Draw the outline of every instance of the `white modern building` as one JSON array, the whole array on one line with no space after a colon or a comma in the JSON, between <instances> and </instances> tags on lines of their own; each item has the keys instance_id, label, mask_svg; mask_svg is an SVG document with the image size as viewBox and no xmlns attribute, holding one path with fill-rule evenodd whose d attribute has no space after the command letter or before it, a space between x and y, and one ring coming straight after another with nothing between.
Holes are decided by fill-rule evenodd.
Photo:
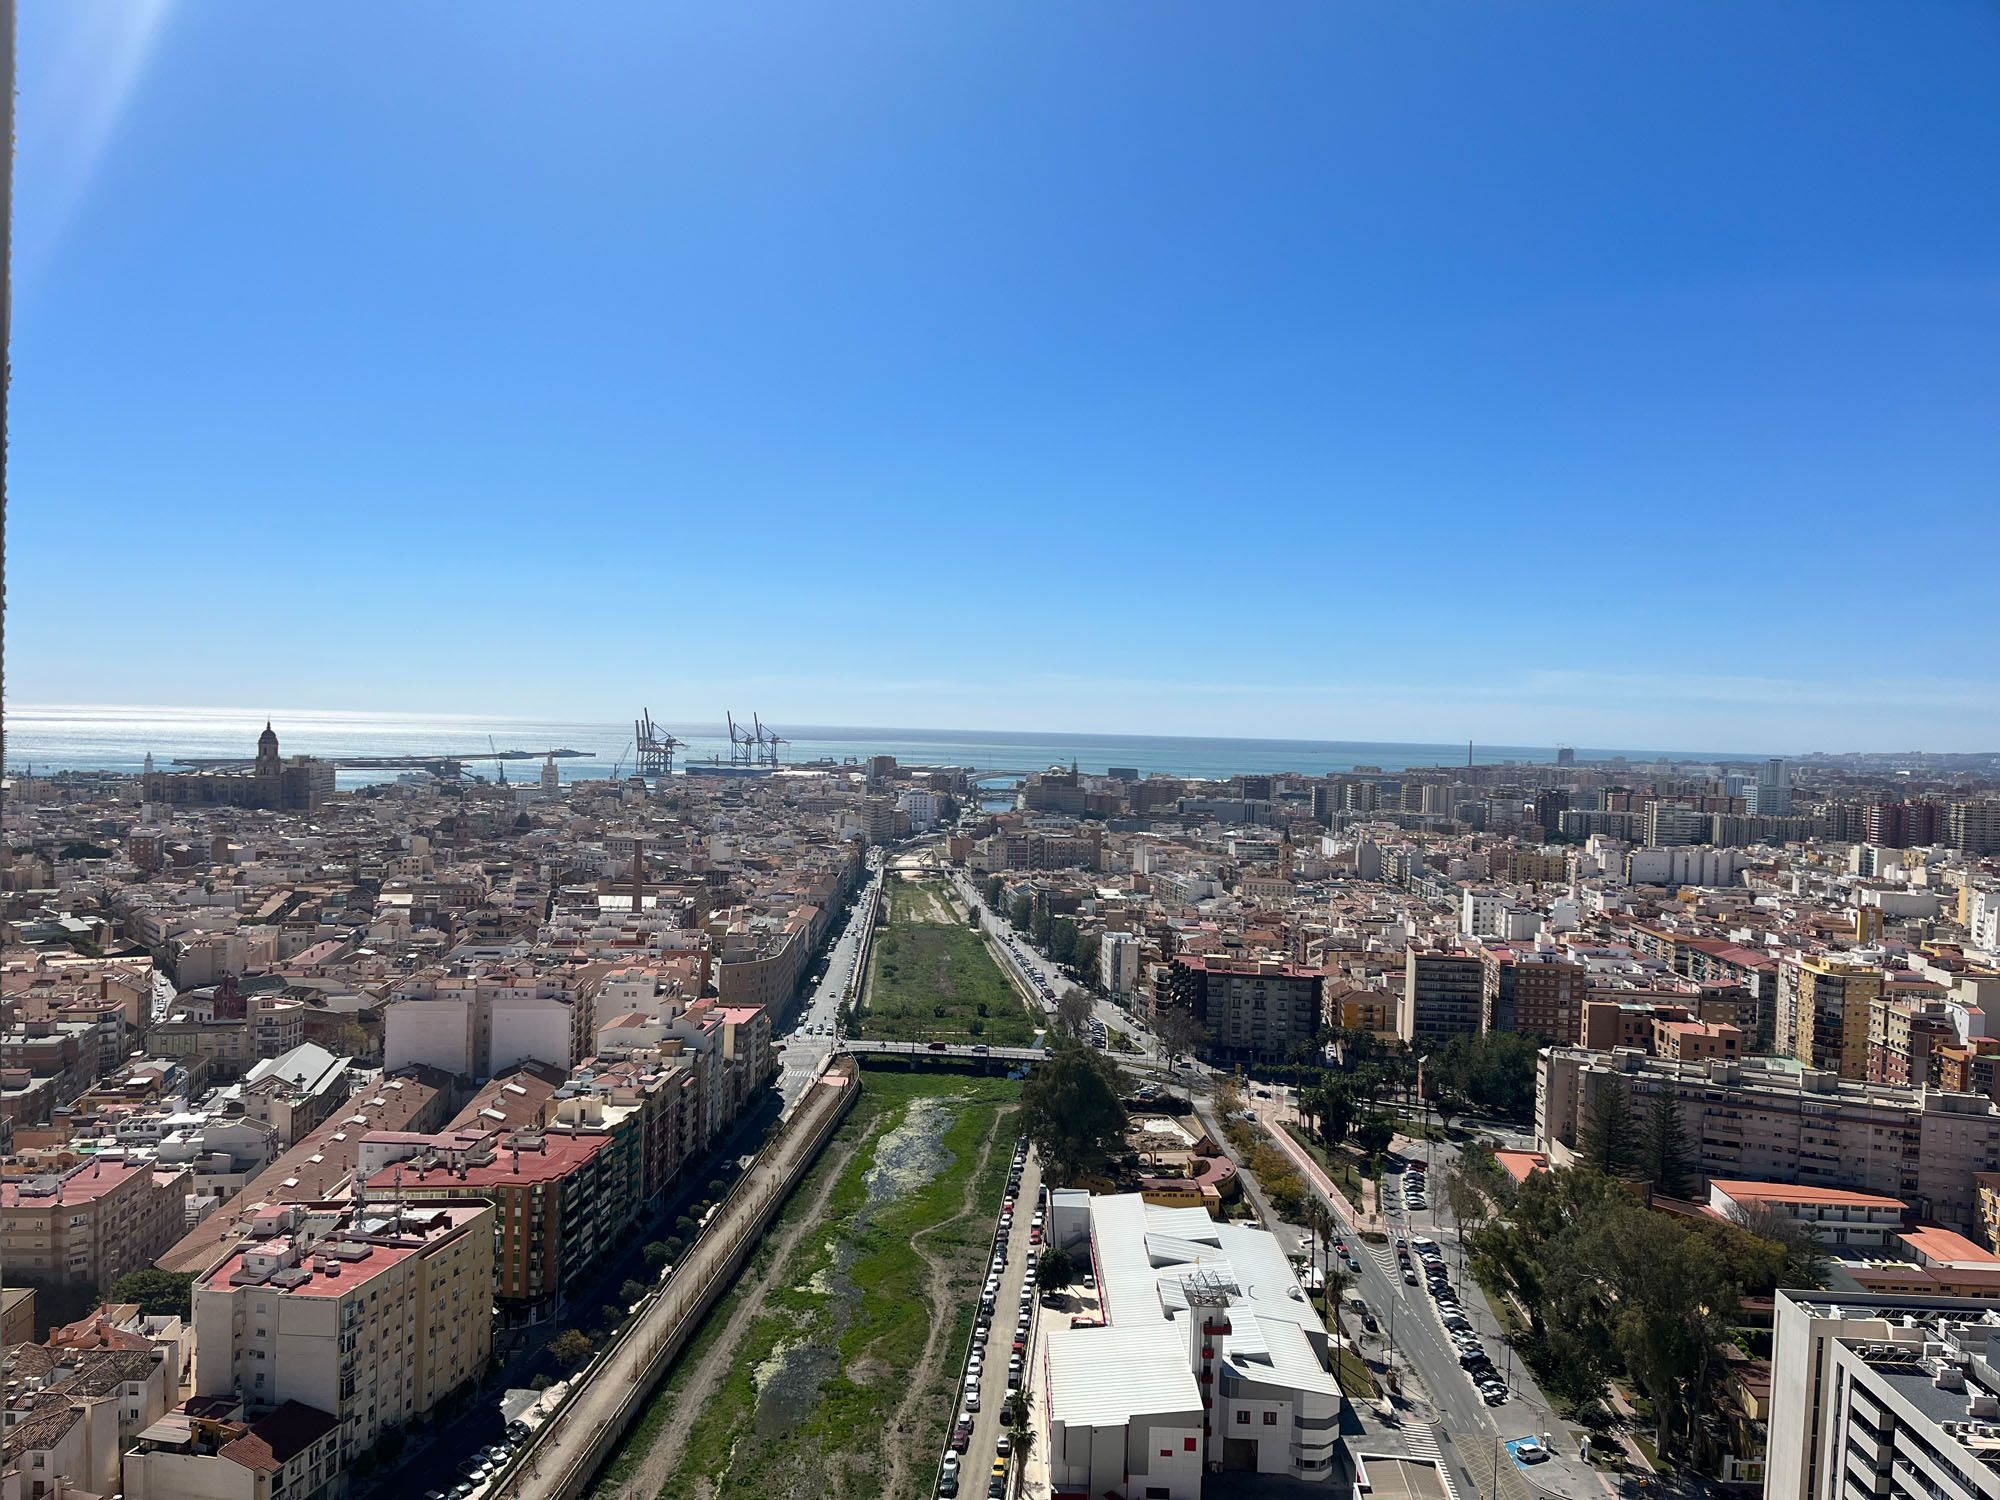
<instances>
[{"instance_id":1,"label":"white modern building","mask_svg":"<svg viewBox=\"0 0 2000 1500\"><path fill-rule=\"evenodd\" d=\"M1141 943L1135 934L1120 932L1105 932L1102 937L1099 950L1100 981L1107 992L1115 996L1132 994L1139 988Z\"/></svg>"},{"instance_id":2,"label":"white modern building","mask_svg":"<svg viewBox=\"0 0 2000 1500\"><path fill-rule=\"evenodd\" d=\"M919 832L929 831L935 827L938 819L939 807L937 795L927 789L913 788L899 792L897 800L897 807L908 815L913 830Z\"/></svg>"},{"instance_id":3,"label":"white modern building","mask_svg":"<svg viewBox=\"0 0 2000 1500\"><path fill-rule=\"evenodd\" d=\"M1041 1344L1051 1488L1057 1497L1118 1493L1139 1500L1199 1500L1204 1473L1248 1471L1322 1482L1332 1475L1343 1397L1326 1366L1328 1338L1276 1240L1260 1229L1213 1221L1200 1209L1150 1206L1137 1194L1096 1197L1067 1191L1053 1196L1051 1226L1055 1242L1088 1259L1097 1279L1104 1325L1052 1328Z\"/></svg>"},{"instance_id":4,"label":"white modern building","mask_svg":"<svg viewBox=\"0 0 2000 1500\"><path fill-rule=\"evenodd\" d=\"M1984 1299L1781 1291L1777 1298L1765 1494L1768 1500L2000 1500L2000 1303Z\"/></svg>"}]
</instances>

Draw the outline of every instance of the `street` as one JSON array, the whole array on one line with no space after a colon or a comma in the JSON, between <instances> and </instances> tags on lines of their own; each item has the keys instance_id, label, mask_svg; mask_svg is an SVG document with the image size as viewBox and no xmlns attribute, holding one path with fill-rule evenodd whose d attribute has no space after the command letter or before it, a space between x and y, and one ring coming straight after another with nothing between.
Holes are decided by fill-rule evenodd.
<instances>
[{"instance_id":1,"label":"street","mask_svg":"<svg viewBox=\"0 0 2000 1500\"><path fill-rule=\"evenodd\" d=\"M1602 1496L1606 1487L1595 1471L1578 1459L1577 1435L1557 1417L1530 1373L1512 1357L1512 1349L1475 1279L1464 1274L1464 1251L1457 1225L1443 1211L1443 1188L1435 1183L1426 1196L1430 1207L1412 1214L1403 1205L1398 1172L1384 1170L1380 1198L1390 1243L1376 1246L1363 1240L1317 1161L1286 1134L1282 1121L1297 1118L1287 1090L1279 1087L1245 1102L1335 1216L1338 1233L1361 1262L1353 1283L1381 1324L1377 1335L1361 1334L1361 1348L1399 1371L1408 1399L1412 1376L1429 1400L1413 1404L1415 1418L1434 1423L1447 1443L1461 1477L1480 1495L1492 1496L1504 1470L1521 1473L1500 1445L1524 1435L1550 1439L1550 1461L1534 1466L1532 1487L1581 1500ZM1488 1408L1447 1338L1435 1304L1424 1287L1405 1284L1395 1256L1395 1238L1427 1237L1437 1242L1465 1313L1510 1390L1507 1402ZM1428 1159L1432 1174L1456 1162L1457 1147L1441 1142L1420 1142L1398 1137L1392 1149L1403 1159ZM1295 1247L1305 1243L1305 1231L1286 1225Z\"/></svg>"},{"instance_id":2,"label":"street","mask_svg":"<svg viewBox=\"0 0 2000 1500\"><path fill-rule=\"evenodd\" d=\"M870 851L867 876L853 896L845 926L837 940L827 949L822 977L807 988L785 1029L774 1036L774 1047L781 1044L779 1088L785 1109L791 1110L837 1042L838 1011L860 979L859 962L881 888L882 862L878 851Z\"/></svg>"}]
</instances>

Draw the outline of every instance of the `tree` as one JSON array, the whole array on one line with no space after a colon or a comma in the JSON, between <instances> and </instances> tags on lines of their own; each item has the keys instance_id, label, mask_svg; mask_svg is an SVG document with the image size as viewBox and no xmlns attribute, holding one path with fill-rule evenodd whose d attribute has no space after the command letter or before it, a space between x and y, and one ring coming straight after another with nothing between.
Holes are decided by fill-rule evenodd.
<instances>
[{"instance_id":1,"label":"tree","mask_svg":"<svg viewBox=\"0 0 2000 1500\"><path fill-rule=\"evenodd\" d=\"M1692 1155L1679 1099L1673 1092L1661 1091L1651 1099L1641 1142L1638 1173L1652 1182L1656 1191L1674 1198L1685 1198L1692 1189Z\"/></svg>"},{"instance_id":2,"label":"tree","mask_svg":"<svg viewBox=\"0 0 2000 1500\"><path fill-rule=\"evenodd\" d=\"M1048 946L1049 956L1057 965L1069 965L1074 961L1079 934L1077 923L1071 917L1059 917L1052 920Z\"/></svg>"},{"instance_id":3,"label":"tree","mask_svg":"<svg viewBox=\"0 0 2000 1500\"><path fill-rule=\"evenodd\" d=\"M1098 973L1101 950L1101 938L1096 932L1087 932L1078 937L1071 967L1095 988L1098 984Z\"/></svg>"},{"instance_id":4,"label":"tree","mask_svg":"<svg viewBox=\"0 0 2000 1500\"><path fill-rule=\"evenodd\" d=\"M1022 894L1015 897L1009 909L1009 923L1018 932L1029 930L1034 912L1034 903L1028 895Z\"/></svg>"},{"instance_id":5,"label":"tree","mask_svg":"<svg viewBox=\"0 0 2000 1500\"><path fill-rule=\"evenodd\" d=\"M1778 1263L1759 1274L1744 1275L1740 1269L1738 1278L1746 1290L1763 1296L1779 1286L1794 1288L1813 1288L1825 1285L1830 1258L1814 1235L1809 1225L1762 1204L1739 1205L1730 1216L1741 1231L1770 1250Z\"/></svg>"},{"instance_id":6,"label":"tree","mask_svg":"<svg viewBox=\"0 0 2000 1500\"><path fill-rule=\"evenodd\" d=\"M194 1273L178 1273L155 1269L146 1269L125 1274L114 1283L107 1302L137 1304L144 1315L179 1317L185 1321L191 1318L191 1290Z\"/></svg>"},{"instance_id":7,"label":"tree","mask_svg":"<svg viewBox=\"0 0 2000 1500\"><path fill-rule=\"evenodd\" d=\"M1054 1244L1044 1248L1037 1262L1037 1284L1044 1289L1060 1291L1075 1283L1078 1273L1074 1259L1067 1250Z\"/></svg>"},{"instance_id":8,"label":"tree","mask_svg":"<svg viewBox=\"0 0 2000 1500\"><path fill-rule=\"evenodd\" d=\"M1098 1055L1073 1043L1062 1041L1036 1069L1023 1088L1021 1111L1022 1131L1034 1144L1052 1183L1066 1186L1078 1176L1102 1167L1122 1140L1127 1120L1111 1068Z\"/></svg>"},{"instance_id":9,"label":"tree","mask_svg":"<svg viewBox=\"0 0 2000 1500\"><path fill-rule=\"evenodd\" d=\"M1051 945L1054 920L1045 902L1037 900L1034 904L1030 922L1030 938L1034 946L1047 951Z\"/></svg>"},{"instance_id":10,"label":"tree","mask_svg":"<svg viewBox=\"0 0 2000 1500\"><path fill-rule=\"evenodd\" d=\"M1354 1127L1353 1134L1357 1147L1370 1158L1377 1158L1388 1149L1394 1135L1393 1125L1385 1115L1371 1114Z\"/></svg>"},{"instance_id":11,"label":"tree","mask_svg":"<svg viewBox=\"0 0 2000 1500\"><path fill-rule=\"evenodd\" d=\"M1242 1108L1242 1088L1235 1078L1223 1075L1215 1080L1211 1095L1213 1106L1218 1118L1227 1120Z\"/></svg>"},{"instance_id":12,"label":"tree","mask_svg":"<svg viewBox=\"0 0 2000 1500\"><path fill-rule=\"evenodd\" d=\"M556 1335L546 1346L545 1351L550 1360L560 1367L566 1369L574 1368L587 1360L594 1351L595 1345L590 1336L577 1328L570 1328Z\"/></svg>"},{"instance_id":13,"label":"tree","mask_svg":"<svg viewBox=\"0 0 2000 1500\"><path fill-rule=\"evenodd\" d=\"M629 1306L641 1300L651 1290L646 1284L635 1279L629 1279L622 1284L620 1295L623 1301Z\"/></svg>"},{"instance_id":14,"label":"tree","mask_svg":"<svg viewBox=\"0 0 2000 1500\"><path fill-rule=\"evenodd\" d=\"M645 1245L642 1254L649 1271L657 1278L673 1258L667 1243L655 1240Z\"/></svg>"},{"instance_id":15,"label":"tree","mask_svg":"<svg viewBox=\"0 0 2000 1500\"><path fill-rule=\"evenodd\" d=\"M1579 1137L1581 1160L1587 1168L1608 1177L1625 1176L1634 1164L1637 1152L1632 1111L1628 1093L1622 1081L1608 1077L1602 1081L1588 1105L1585 1123Z\"/></svg>"},{"instance_id":16,"label":"tree","mask_svg":"<svg viewBox=\"0 0 2000 1500\"><path fill-rule=\"evenodd\" d=\"M989 909L999 911L1005 896L1005 883L999 875L992 875L982 884L981 891L983 904Z\"/></svg>"},{"instance_id":17,"label":"tree","mask_svg":"<svg viewBox=\"0 0 2000 1500\"><path fill-rule=\"evenodd\" d=\"M1471 1176L1462 1166L1454 1165L1435 1175L1441 1176L1444 1200L1463 1235L1478 1227L1487 1217L1490 1211L1489 1201Z\"/></svg>"},{"instance_id":18,"label":"tree","mask_svg":"<svg viewBox=\"0 0 2000 1500\"><path fill-rule=\"evenodd\" d=\"M1190 1009L1180 1006L1172 1006L1158 1012L1155 1019L1155 1033L1170 1060L1185 1056L1199 1048L1207 1039L1206 1029Z\"/></svg>"},{"instance_id":19,"label":"tree","mask_svg":"<svg viewBox=\"0 0 2000 1500\"><path fill-rule=\"evenodd\" d=\"M1013 1423L1010 1428L1012 1455L1011 1466L1014 1486L1017 1494L1024 1483L1028 1459L1035 1447L1037 1437L1025 1393L1015 1402Z\"/></svg>"},{"instance_id":20,"label":"tree","mask_svg":"<svg viewBox=\"0 0 2000 1500\"><path fill-rule=\"evenodd\" d=\"M1057 999L1055 1017L1056 1028L1064 1035L1078 1039L1085 1036L1094 1013L1094 1007L1087 992L1073 986L1065 989Z\"/></svg>"},{"instance_id":21,"label":"tree","mask_svg":"<svg viewBox=\"0 0 2000 1500\"><path fill-rule=\"evenodd\" d=\"M1533 1119L1535 1082L1539 1054L1536 1037L1510 1032L1493 1032L1479 1035L1463 1034L1452 1037L1425 1062L1424 1079L1426 1096L1435 1101L1448 1093L1462 1101L1454 1112L1462 1112L1465 1104L1511 1120Z\"/></svg>"}]
</instances>

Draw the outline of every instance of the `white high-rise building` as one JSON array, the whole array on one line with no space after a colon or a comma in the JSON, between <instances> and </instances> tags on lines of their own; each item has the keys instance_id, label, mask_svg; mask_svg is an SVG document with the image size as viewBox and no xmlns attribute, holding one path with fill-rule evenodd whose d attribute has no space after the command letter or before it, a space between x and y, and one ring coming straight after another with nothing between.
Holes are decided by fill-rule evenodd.
<instances>
[{"instance_id":1,"label":"white high-rise building","mask_svg":"<svg viewBox=\"0 0 2000 1500\"><path fill-rule=\"evenodd\" d=\"M1777 1296L1765 1487L1766 1500L2000 1500L2000 1301L1967 1298L1781 1291Z\"/></svg>"},{"instance_id":2,"label":"white high-rise building","mask_svg":"<svg viewBox=\"0 0 2000 1500\"><path fill-rule=\"evenodd\" d=\"M1139 986L1141 942L1134 934L1121 932L1105 932L1101 938L1099 951L1100 981L1107 992L1115 996L1132 994Z\"/></svg>"}]
</instances>

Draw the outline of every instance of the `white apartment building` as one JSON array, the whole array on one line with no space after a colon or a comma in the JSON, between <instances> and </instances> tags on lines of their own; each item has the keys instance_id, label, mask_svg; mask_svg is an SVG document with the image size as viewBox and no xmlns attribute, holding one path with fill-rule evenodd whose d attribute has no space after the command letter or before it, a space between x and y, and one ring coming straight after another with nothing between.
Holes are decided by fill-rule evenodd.
<instances>
[{"instance_id":1,"label":"white apartment building","mask_svg":"<svg viewBox=\"0 0 2000 1500\"><path fill-rule=\"evenodd\" d=\"M339 1451L349 1461L483 1371L490 1355L493 1320L494 1208L481 1200L413 1206L275 1205L257 1214L248 1238L197 1280L193 1289L196 1391L203 1396L234 1396L257 1413L294 1401L330 1414L343 1424Z\"/></svg>"},{"instance_id":2,"label":"white apartment building","mask_svg":"<svg viewBox=\"0 0 2000 1500\"><path fill-rule=\"evenodd\" d=\"M1262 1230L1212 1220L1201 1209L1149 1206L1137 1193L1100 1197L1068 1189L1052 1195L1051 1238L1089 1260L1097 1279L1104 1326L1051 1328L1042 1343L1045 1437L1053 1490L1064 1493L1121 1493L1142 1500L1198 1500L1207 1470L1239 1470L1320 1482L1331 1478L1342 1403L1338 1383L1326 1367L1328 1341L1276 1239Z\"/></svg>"},{"instance_id":3,"label":"white apartment building","mask_svg":"<svg viewBox=\"0 0 2000 1500\"><path fill-rule=\"evenodd\" d=\"M1463 934L1478 937L1504 937L1507 933L1507 921L1510 905L1506 898L1495 892L1468 888L1462 894L1460 929Z\"/></svg>"},{"instance_id":4,"label":"white apartment building","mask_svg":"<svg viewBox=\"0 0 2000 1500\"><path fill-rule=\"evenodd\" d=\"M1102 935L1099 951L1100 981L1106 991L1115 996L1132 994L1139 989L1142 943L1133 933L1107 932Z\"/></svg>"},{"instance_id":5,"label":"white apartment building","mask_svg":"<svg viewBox=\"0 0 2000 1500\"><path fill-rule=\"evenodd\" d=\"M591 1040L591 998L573 974L533 972L524 966L521 971L503 967L465 974L419 974L406 981L384 1010L384 1046L388 1072L423 1063L454 1075L481 1081L530 1060L567 1069L586 1056Z\"/></svg>"},{"instance_id":6,"label":"white apartment building","mask_svg":"<svg viewBox=\"0 0 2000 1500\"><path fill-rule=\"evenodd\" d=\"M939 813L939 800L936 794L926 789L912 788L898 793L897 807L908 816L913 830L919 832L929 831L936 826Z\"/></svg>"},{"instance_id":7,"label":"white apartment building","mask_svg":"<svg viewBox=\"0 0 2000 1500\"><path fill-rule=\"evenodd\" d=\"M1781 1291L1777 1297L1766 1471L1766 1500L2000 1500L2000 1304L1982 1299Z\"/></svg>"}]
</instances>

